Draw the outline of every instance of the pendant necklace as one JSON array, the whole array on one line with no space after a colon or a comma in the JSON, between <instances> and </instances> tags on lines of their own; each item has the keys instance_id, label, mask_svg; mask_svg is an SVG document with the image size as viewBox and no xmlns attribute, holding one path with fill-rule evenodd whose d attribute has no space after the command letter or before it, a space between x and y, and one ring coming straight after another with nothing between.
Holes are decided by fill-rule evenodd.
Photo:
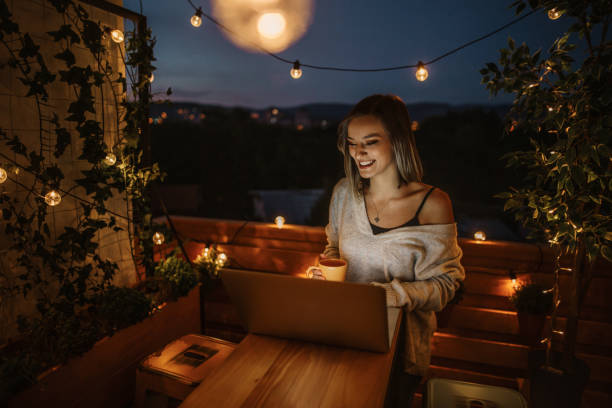
<instances>
[{"instance_id":1,"label":"pendant necklace","mask_svg":"<svg viewBox=\"0 0 612 408\"><path fill-rule=\"evenodd\" d=\"M384 210L388 204L390 200L387 200L387 201L383 207L382 206L380 213L377 208L377 207L373 198L371 200L374 207L376 211L376 217L375 215L374 220L377 224L380 220L380 218L379 216Z\"/></svg>"}]
</instances>

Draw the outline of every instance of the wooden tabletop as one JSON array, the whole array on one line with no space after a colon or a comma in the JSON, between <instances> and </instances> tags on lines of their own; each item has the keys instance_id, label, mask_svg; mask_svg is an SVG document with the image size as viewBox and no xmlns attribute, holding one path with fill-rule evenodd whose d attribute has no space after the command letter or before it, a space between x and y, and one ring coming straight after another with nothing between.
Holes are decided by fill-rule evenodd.
<instances>
[{"instance_id":1,"label":"wooden tabletop","mask_svg":"<svg viewBox=\"0 0 612 408\"><path fill-rule=\"evenodd\" d=\"M393 332L390 351L386 353L378 353L258 335L249 334L223 364L190 394L179 408L222 407L381 407L384 403L402 318L401 309L390 309L390 328Z\"/></svg>"}]
</instances>

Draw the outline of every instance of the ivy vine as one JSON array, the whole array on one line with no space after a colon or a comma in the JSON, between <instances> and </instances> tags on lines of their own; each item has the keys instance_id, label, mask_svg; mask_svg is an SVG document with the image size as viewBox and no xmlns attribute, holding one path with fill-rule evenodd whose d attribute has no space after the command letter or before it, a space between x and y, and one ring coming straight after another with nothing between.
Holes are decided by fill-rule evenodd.
<instances>
[{"instance_id":1,"label":"ivy vine","mask_svg":"<svg viewBox=\"0 0 612 408\"><path fill-rule=\"evenodd\" d=\"M125 56L121 47L110 41L107 28L92 19L81 5L71 0L46 0L62 16L63 24L47 34L61 49L53 56L63 67L56 72L50 70L40 49L30 34L21 32L4 0L0 0L0 44L9 54L8 65L19 73L18 79L27 89L26 96L35 100L39 118L39 146L33 148L22 141L17 131L0 130L0 141L12 154L0 153L0 167L10 168L9 180L23 189L24 194L10 194L3 188L0 192L0 206L6 234L13 242L4 254L16 254L10 269L19 271L15 277L4 268L0 270L1 297L20 296L34 298L39 314L35 316L19 316L20 339L0 348L0 399L26 382L33 382L39 373L89 349L97 339L147 316L155 305L134 290L113 287L112 281L119 268L116 262L100 257L97 239L100 232L123 230L117 219L126 221L130 244L137 242L138 248L130 247L137 270L145 270L146 276L154 276L155 268L153 234L161 228L153 225L149 190L154 182L162 180L164 175L156 165L144 161L141 135L151 101L149 78L155 69L153 51L155 41L150 30L126 33ZM75 199L79 206L75 223L54 232L50 225L50 210L43 196L52 189ZM69 146L80 151L78 159L87 164L77 180L68 180L57 162L67 153ZM64 117L49 105L50 86L57 82L71 90L72 97ZM104 104L115 104L113 143L104 142L109 126L106 115L96 120L96 103ZM109 62L111 47L118 47L125 61L126 76ZM125 215L106 209L106 204L112 197L124 197L126 207ZM90 62L81 65L75 47L84 47L88 52ZM18 174L31 176L25 181ZM110 154L117 162L106 159ZM111 93L105 94L105 84Z\"/></svg>"}]
</instances>

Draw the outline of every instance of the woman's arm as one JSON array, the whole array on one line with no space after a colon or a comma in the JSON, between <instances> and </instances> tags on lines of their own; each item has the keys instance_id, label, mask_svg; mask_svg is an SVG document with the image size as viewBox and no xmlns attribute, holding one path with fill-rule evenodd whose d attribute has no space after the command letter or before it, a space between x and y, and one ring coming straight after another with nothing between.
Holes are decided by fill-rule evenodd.
<instances>
[{"instance_id":1,"label":"woman's arm","mask_svg":"<svg viewBox=\"0 0 612 408\"><path fill-rule=\"evenodd\" d=\"M325 230L327 238L327 244L322 254L329 258L340 258L338 240L338 228L340 212L341 198L341 193L340 188L347 180L342 178L335 186L333 190L329 208L329 220Z\"/></svg>"},{"instance_id":2,"label":"woman's arm","mask_svg":"<svg viewBox=\"0 0 612 408\"><path fill-rule=\"evenodd\" d=\"M372 283L378 286L382 286L386 290L387 304L389 306L401 307L405 306L408 311L418 310L429 311L441 311L454 296L456 290L459 286L459 281L464 280L465 274L463 266L459 262L461 255L461 249L457 247L459 252L457 256L446 260L435 267L441 269L440 275L422 281L406 282L402 282L395 278L392 282L383 284L377 283Z\"/></svg>"}]
</instances>

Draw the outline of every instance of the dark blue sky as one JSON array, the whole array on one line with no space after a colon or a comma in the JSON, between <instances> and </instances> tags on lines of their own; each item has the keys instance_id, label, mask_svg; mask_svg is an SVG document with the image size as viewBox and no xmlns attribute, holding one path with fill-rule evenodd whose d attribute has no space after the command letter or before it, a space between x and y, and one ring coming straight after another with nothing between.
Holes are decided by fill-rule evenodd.
<instances>
[{"instance_id":1,"label":"dark blue sky","mask_svg":"<svg viewBox=\"0 0 612 408\"><path fill-rule=\"evenodd\" d=\"M512 97L507 95L491 97L480 82L479 70L486 62L497 61L499 49L506 46L509 34L519 43L525 41L533 51L541 46L546 51L557 35L569 26L567 19L549 20L545 13L537 13L499 33L429 66L429 79L423 83L416 81L413 69L379 73L354 73L310 70L305 67L302 78L294 81L289 75L290 66L263 54L251 53L235 46L213 25L206 20L200 28L192 27L189 20L194 11L186 0L142 0L143 10L157 40L154 92L161 92L171 86L174 92L172 100L258 108L273 106L289 107L307 103L326 102L354 103L371 93L395 93L408 103L429 102L494 104L511 102ZM513 1L470 0L459 2L452 0L321 0L313 2L315 7L311 26L304 37L279 55L291 60L298 59L304 63L361 68L413 64L420 60L427 61L499 27L515 18L513 11L507 8ZM193 0L207 13L212 14L209 0ZM124 6L139 12L139 0L124 0Z\"/></svg>"}]
</instances>

